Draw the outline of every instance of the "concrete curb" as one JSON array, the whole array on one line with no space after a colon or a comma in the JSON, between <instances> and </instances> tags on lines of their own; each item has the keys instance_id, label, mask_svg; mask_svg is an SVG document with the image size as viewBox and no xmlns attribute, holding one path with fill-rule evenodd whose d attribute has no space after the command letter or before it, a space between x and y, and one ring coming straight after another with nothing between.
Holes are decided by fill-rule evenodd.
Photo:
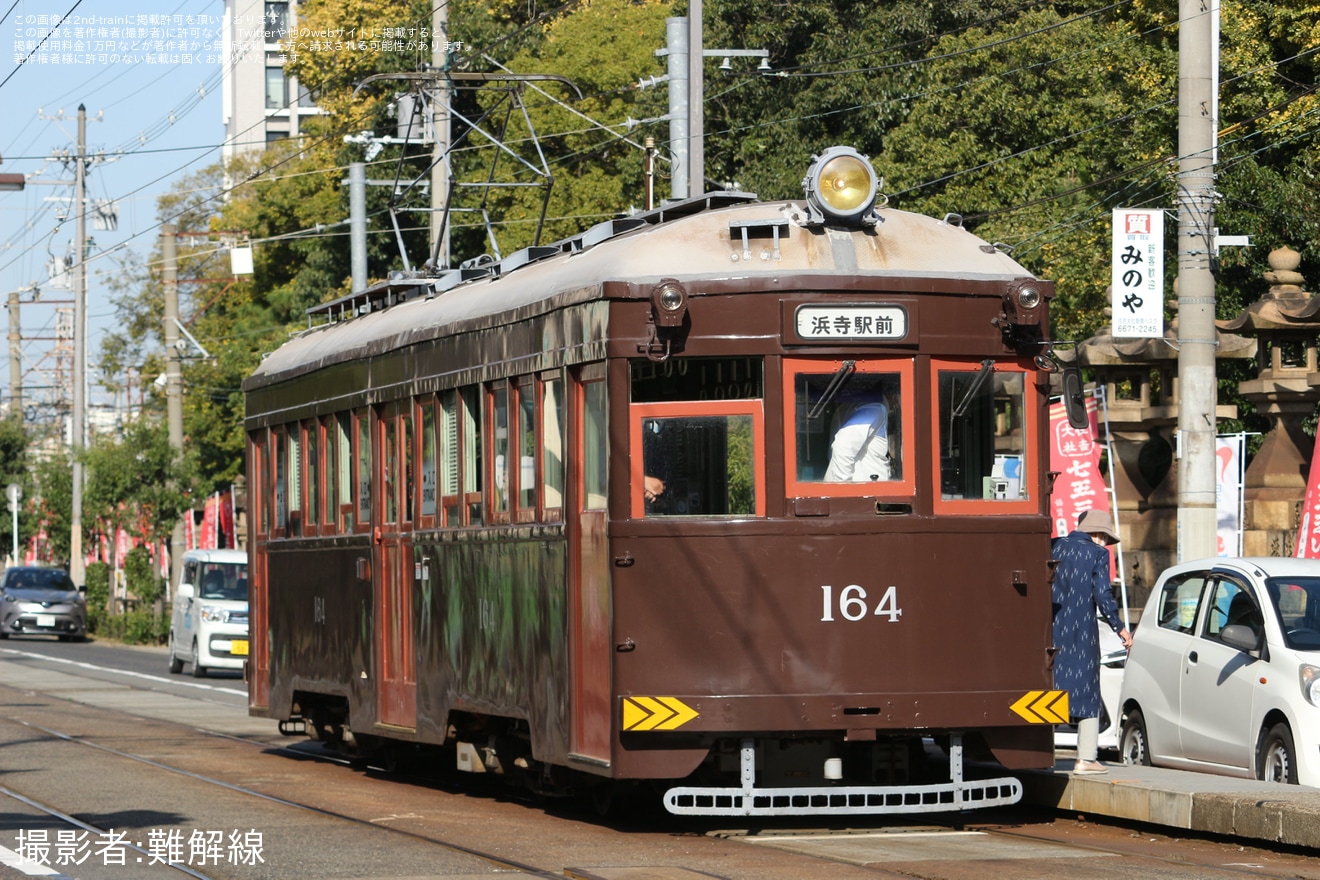
<instances>
[{"instance_id":1,"label":"concrete curb","mask_svg":"<svg viewBox=\"0 0 1320 880\"><path fill-rule=\"evenodd\" d=\"M1111 765L1109 774L1101 776L1075 776L1068 772L1072 760L1057 764L1055 771L1023 771L1020 776L1024 789L1023 802L1066 812L1087 813L1174 828L1320 849L1320 789L1267 783L1259 781L1160 768Z\"/></svg>"}]
</instances>

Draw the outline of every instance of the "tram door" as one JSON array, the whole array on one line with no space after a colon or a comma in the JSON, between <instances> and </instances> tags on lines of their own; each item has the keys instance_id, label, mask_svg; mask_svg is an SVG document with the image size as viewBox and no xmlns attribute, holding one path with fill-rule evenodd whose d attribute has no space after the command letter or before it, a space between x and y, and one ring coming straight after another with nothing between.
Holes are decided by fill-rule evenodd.
<instances>
[{"instance_id":1,"label":"tram door","mask_svg":"<svg viewBox=\"0 0 1320 880\"><path fill-rule=\"evenodd\" d=\"M570 496L566 519L571 523L570 614L570 641L573 687L571 749L573 755L604 765L611 764L612 724L612 609L607 535L606 480L608 460L607 437L607 399L603 364L584 367L570 419L573 468L569 471Z\"/></svg>"},{"instance_id":2,"label":"tram door","mask_svg":"<svg viewBox=\"0 0 1320 880\"><path fill-rule=\"evenodd\" d=\"M377 482L381 491L376 492L374 568L380 575L374 579L374 636L377 676L377 723L409 728L416 727L416 667L413 632L413 608L414 578L411 535L414 501L414 457L411 401L381 407L377 412L374 439Z\"/></svg>"},{"instance_id":3,"label":"tram door","mask_svg":"<svg viewBox=\"0 0 1320 880\"><path fill-rule=\"evenodd\" d=\"M250 505L249 520L253 527L250 531L249 562L250 655L246 672L249 685L249 706L265 709L269 704L269 652L267 592L267 538L270 526L269 500L267 489L271 476L268 471L270 466L269 447L265 429L261 429L249 444L249 498L257 501Z\"/></svg>"}]
</instances>

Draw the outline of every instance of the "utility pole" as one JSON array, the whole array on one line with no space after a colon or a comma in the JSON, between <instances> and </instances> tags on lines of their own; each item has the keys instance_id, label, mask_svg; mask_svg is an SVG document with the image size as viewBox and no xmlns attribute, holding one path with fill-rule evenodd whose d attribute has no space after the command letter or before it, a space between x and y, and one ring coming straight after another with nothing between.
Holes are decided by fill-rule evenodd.
<instances>
[{"instance_id":1,"label":"utility pole","mask_svg":"<svg viewBox=\"0 0 1320 880\"><path fill-rule=\"evenodd\" d=\"M368 276L367 242L366 173L366 163L350 162L348 175L350 216L350 249L351 287L353 294L366 289ZM436 223L434 211L432 217L432 224Z\"/></svg>"},{"instance_id":2,"label":"utility pole","mask_svg":"<svg viewBox=\"0 0 1320 880\"><path fill-rule=\"evenodd\" d=\"M1211 266L1214 249L1215 168L1214 149L1216 141L1212 60L1217 4L1199 0L1179 0L1178 267L1178 333L1179 431L1181 458L1179 468L1178 561L1216 556L1216 374L1215 281Z\"/></svg>"},{"instance_id":3,"label":"utility pole","mask_svg":"<svg viewBox=\"0 0 1320 880\"><path fill-rule=\"evenodd\" d=\"M434 129L433 162L431 174L431 204L429 241L432 245L431 252L437 256L435 268L448 267L450 255L449 240L449 225L446 221L445 207L449 191L449 161L450 119L448 90L443 80L436 80L436 86L431 96L432 106L431 116ZM432 69L439 72L448 71L447 2L436 3L432 21Z\"/></svg>"},{"instance_id":4,"label":"utility pole","mask_svg":"<svg viewBox=\"0 0 1320 880\"><path fill-rule=\"evenodd\" d=\"M9 342L10 415L17 413L22 418L23 409L22 388L21 343L22 336L21 331L19 290L13 290L8 294Z\"/></svg>"},{"instance_id":5,"label":"utility pole","mask_svg":"<svg viewBox=\"0 0 1320 880\"><path fill-rule=\"evenodd\" d=\"M666 19L666 48L655 52L656 56L667 56L667 74L639 82L640 87L668 82L668 114L671 161L671 199L677 201L700 196L706 192L704 172L704 58L723 57L722 70L731 70L730 57L752 57L762 59L758 70L769 71L768 50L704 49L701 20L702 0L689 0L689 17L671 17Z\"/></svg>"},{"instance_id":6,"label":"utility pole","mask_svg":"<svg viewBox=\"0 0 1320 880\"><path fill-rule=\"evenodd\" d=\"M682 17L666 18L667 65L670 148L672 156L671 173L671 198L677 201L689 198L689 157L690 91L688 86L689 66L688 60L689 52L687 19Z\"/></svg>"},{"instance_id":7,"label":"utility pole","mask_svg":"<svg viewBox=\"0 0 1320 880\"><path fill-rule=\"evenodd\" d=\"M181 459L183 451L183 423L181 366L179 344L179 306L178 295L176 226L166 223L161 228L163 299L163 334L166 358L166 387L168 439L176 463ZM185 548L184 523L180 520L175 523L171 536L170 559L170 588L177 584Z\"/></svg>"},{"instance_id":8,"label":"utility pole","mask_svg":"<svg viewBox=\"0 0 1320 880\"><path fill-rule=\"evenodd\" d=\"M706 190L704 179L704 58L703 9L702 0L689 0L688 31L688 90L689 178L690 196L695 197L704 194Z\"/></svg>"},{"instance_id":9,"label":"utility pole","mask_svg":"<svg viewBox=\"0 0 1320 880\"><path fill-rule=\"evenodd\" d=\"M85 393L86 355L86 247L86 107L81 103L78 108L77 143L74 206L76 214L74 281L75 290L73 398L70 443L73 450L72 477L70 561L70 577L79 588L85 586L85 564L82 535L83 467L80 458L86 443Z\"/></svg>"}]
</instances>

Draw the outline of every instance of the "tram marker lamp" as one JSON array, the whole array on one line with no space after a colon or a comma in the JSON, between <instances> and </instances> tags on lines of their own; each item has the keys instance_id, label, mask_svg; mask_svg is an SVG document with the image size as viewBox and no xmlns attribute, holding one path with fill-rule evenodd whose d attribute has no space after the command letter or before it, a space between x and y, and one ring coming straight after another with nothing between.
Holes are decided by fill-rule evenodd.
<instances>
[{"instance_id":1,"label":"tram marker lamp","mask_svg":"<svg viewBox=\"0 0 1320 880\"><path fill-rule=\"evenodd\" d=\"M651 296L653 317L657 327L682 327L687 313L687 294L683 287L675 281L665 280L654 287Z\"/></svg>"},{"instance_id":2,"label":"tram marker lamp","mask_svg":"<svg viewBox=\"0 0 1320 880\"><path fill-rule=\"evenodd\" d=\"M874 227L880 219L874 207L879 186L876 174L868 159L852 148L835 145L815 157L802 183L808 210L808 226L820 226L829 223L855 226Z\"/></svg>"}]
</instances>

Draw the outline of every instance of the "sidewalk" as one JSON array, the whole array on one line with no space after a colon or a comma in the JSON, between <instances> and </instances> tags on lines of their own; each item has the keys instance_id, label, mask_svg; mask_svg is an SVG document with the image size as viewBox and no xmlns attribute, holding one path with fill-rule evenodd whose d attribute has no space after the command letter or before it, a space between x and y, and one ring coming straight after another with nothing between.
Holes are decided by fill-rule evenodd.
<instances>
[{"instance_id":1,"label":"sidewalk","mask_svg":"<svg viewBox=\"0 0 1320 880\"><path fill-rule=\"evenodd\" d=\"M1108 760L1109 774L1078 776L1070 773L1074 760L1070 754L1057 759L1055 771L1019 771L1024 790L1023 802L1067 812L1113 817L1168 827L1320 849L1320 789L1161 768L1125 765Z\"/></svg>"}]
</instances>

